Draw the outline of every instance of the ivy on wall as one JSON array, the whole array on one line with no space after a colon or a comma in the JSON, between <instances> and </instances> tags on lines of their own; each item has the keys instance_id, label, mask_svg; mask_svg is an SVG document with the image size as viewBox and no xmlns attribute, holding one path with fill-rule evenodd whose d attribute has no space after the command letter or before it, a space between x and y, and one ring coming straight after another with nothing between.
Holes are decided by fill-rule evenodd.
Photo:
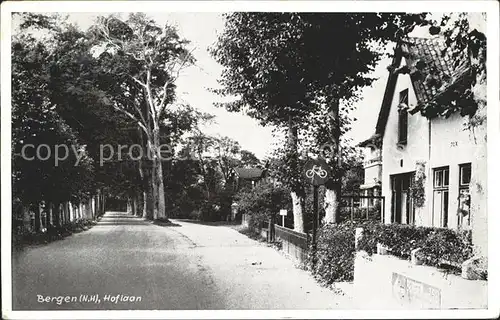
<instances>
[{"instance_id":1,"label":"ivy on wall","mask_svg":"<svg viewBox=\"0 0 500 320\"><path fill-rule=\"evenodd\" d=\"M416 170L414 180L410 187L411 191L411 196L413 200L414 205L419 208L423 206L425 202L425 181L426 177L425 172L425 165L426 165L425 161L416 161Z\"/></svg>"}]
</instances>

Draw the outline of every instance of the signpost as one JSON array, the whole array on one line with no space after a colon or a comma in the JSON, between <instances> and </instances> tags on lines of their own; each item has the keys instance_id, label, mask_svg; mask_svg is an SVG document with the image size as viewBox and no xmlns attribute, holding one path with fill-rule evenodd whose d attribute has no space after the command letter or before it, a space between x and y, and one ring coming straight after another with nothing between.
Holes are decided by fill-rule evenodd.
<instances>
[{"instance_id":1,"label":"signpost","mask_svg":"<svg viewBox=\"0 0 500 320\"><path fill-rule=\"evenodd\" d=\"M285 227L285 216L287 216L287 210L283 209L281 209L279 214L282 216L282 227Z\"/></svg>"},{"instance_id":2,"label":"signpost","mask_svg":"<svg viewBox=\"0 0 500 320\"><path fill-rule=\"evenodd\" d=\"M316 235L318 223L318 187L326 183L326 182L331 176L330 169L328 165L324 159L319 158L317 159L311 159L307 161L304 167L304 172L306 179L310 181L313 186L313 231L312 229L313 252L315 252L316 244Z\"/></svg>"}]
</instances>

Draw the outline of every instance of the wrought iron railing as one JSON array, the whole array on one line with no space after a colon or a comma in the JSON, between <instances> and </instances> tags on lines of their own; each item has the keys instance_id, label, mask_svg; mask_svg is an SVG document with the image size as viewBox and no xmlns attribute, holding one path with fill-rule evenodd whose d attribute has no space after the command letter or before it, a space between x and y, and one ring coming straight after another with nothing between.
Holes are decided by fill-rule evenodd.
<instances>
[{"instance_id":1,"label":"wrought iron railing","mask_svg":"<svg viewBox=\"0 0 500 320\"><path fill-rule=\"evenodd\" d=\"M382 160L382 156L377 156L379 157L375 157L371 159L364 161L364 166L367 166L372 164L381 162Z\"/></svg>"}]
</instances>

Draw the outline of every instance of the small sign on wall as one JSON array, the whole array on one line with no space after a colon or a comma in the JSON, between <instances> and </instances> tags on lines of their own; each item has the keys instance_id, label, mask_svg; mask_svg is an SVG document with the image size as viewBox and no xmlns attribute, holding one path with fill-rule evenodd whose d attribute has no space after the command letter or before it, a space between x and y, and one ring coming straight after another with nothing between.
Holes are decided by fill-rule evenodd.
<instances>
[{"instance_id":1,"label":"small sign on wall","mask_svg":"<svg viewBox=\"0 0 500 320\"><path fill-rule=\"evenodd\" d=\"M392 272L392 297L402 304L407 306L411 309L441 309L441 290L433 286L412 279L398 273Z\"/></svg>"}]
</instances>

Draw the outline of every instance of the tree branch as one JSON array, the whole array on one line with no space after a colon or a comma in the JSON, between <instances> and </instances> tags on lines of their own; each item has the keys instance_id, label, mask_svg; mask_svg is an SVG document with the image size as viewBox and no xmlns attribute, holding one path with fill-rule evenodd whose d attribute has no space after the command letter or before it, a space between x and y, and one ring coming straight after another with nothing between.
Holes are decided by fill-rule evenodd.
<instances>
[{"instance_id":1,"label":"tree branch","mask_svg":"<svg viewBox=\"0 0 500 320\"><path fill-rule=\"evenodd\" d=\"M145 133L148 137L149 140L150 136L150 135L145 125L133 115L133 114L126 110L122 108L121 108L114 103L112 103L113 108L118 111L127 116L132 120L136 122L139 126Z\"/></svg>"},{"instance_id":2,"label":"tree branch","mask_svg":"<svg viewBox=\"0 0 500 320\"><path fill-rule=\"evenodd\" d=\"M129 77L141 86L145 88L146 88L146 84L135 77L131 75L129 75Z\"/></svg>"},{"instance_id":3,"label":"tree branch","mask_svg":"<svg viewBox=\"0 0 500 320\"><path fill-rule=\"evenodd\" d=\"M166 107L167 91L167 89L168 85L176 81L180 75L180 71L184 68L192 53L196 48L195 46L193 49L186 54L179 67L177 71L176 76L171 78L170 80L166 80L162 91L163 92L163 96L161 101L159 105L159 110L158 115L160 116L164 111ZM175 63L172 64L175 66Z\"/></svg>"}]
</instances>

